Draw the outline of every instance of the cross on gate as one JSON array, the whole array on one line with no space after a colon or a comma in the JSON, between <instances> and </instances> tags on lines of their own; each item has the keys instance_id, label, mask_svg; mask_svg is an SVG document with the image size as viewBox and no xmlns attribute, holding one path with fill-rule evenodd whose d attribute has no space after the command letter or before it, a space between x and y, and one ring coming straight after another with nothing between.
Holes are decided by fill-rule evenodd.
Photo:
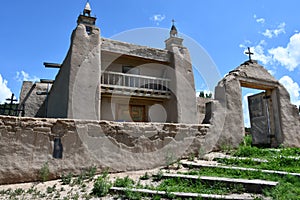
<instances>
[{"instance_id":1,"label":"cross on gate","mask_svg":"<svg viewBox=\"0 0 300 200\"><path fill-rule=\"evenodd\" d=\"M250 51L250 47L248 47L248 51L245 52L245 55L246 53L249 57L249 61L252 61L251 56L251 55L255 54L254 53Z\"/></svg>"},{"instance_id":2,"label":"cross on gate","mask_svg":"<svg viewBox=\"0 0 300 200\"><path fill-rule=\"evenodd\" d=\"M8 115L11 115L11 111L14 109L12 107L13 105L14 100L16 103L17 99L14 99L14 94L13 92L11 98L7 98L6 101L9 101L9 104Z\"/></svg>"}]
</instances>

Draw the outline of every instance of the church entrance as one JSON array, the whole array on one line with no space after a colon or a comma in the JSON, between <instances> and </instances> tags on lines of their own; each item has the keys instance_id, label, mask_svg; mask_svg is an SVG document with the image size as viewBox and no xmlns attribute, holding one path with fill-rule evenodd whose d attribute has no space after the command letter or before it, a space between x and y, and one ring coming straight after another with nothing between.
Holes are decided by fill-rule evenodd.
<instances>
[{"instance_id":1,"label":"church entrance","mask_svg":"<svg viewBox=\"0 0 300 200\"><path fill-rule=\"evenodd\" d=\"M281 126L279 109L279 105L277 93L277 88L267 88L263 85L255 85L255 87L246 87L251 89L260 90L258 93L250 95L247 99L248 101L248 106L250 125L250 133L252 137L252 145L256 146L267 147L273 147L278 146L278 141L281 134Z\"/></svg>"},{"instance_id":2,"label":"church entrance","mask_svg":"<svg viewBox=\"0 0 300 200\"><path fill-rule=\"evenodd\" d=\"M265 92L263 92L250 96L248 96L248 104L250 120L251 127L250 132L252 136L252 143L255 144L265 146L270 146L271 142L270 117L269 105L270 103Z\"/></svg>"}]
</instances>

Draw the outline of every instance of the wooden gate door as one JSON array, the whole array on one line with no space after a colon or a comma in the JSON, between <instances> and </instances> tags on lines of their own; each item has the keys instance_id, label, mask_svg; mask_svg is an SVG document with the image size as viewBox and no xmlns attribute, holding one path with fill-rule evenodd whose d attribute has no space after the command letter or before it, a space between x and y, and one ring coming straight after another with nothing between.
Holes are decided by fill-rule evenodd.
<instances>
[{"instance_id":1,"label":"wooden gate door","mask_svg":"<svg viewBox=\"0 0 300 200\"><path fill-rule=\"evenodd\" d=\"M248 97L249 114L250 114L251 131L252 139L252 144L258 146L269 146L271 142L270 137L270 130L269 115L267 101L265 97L265 92L261 92L263 93L256 94Z\"/></svg>"}]
</instances>

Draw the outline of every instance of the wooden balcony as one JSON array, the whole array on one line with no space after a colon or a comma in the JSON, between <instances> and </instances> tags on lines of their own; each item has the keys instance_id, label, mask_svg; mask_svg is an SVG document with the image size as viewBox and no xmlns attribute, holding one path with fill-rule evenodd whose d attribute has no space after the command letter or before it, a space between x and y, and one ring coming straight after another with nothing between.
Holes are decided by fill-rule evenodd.
<instances>
[{"instance_id":1,"label":"wooden balcony","mask_svg":"<svg viewBox=\"0 0 300 200\"><path fill-rule=\"evenodd\" d=\"M101 93L117 94L122 95L138 96L143 97L164 98L169 99L171 94L169 88L170 83L170 79L155 77L141 75L129 74L122 73L116 72L104 71L106 72L102 72L101 81Z\"/></svg>"}]
</instances>

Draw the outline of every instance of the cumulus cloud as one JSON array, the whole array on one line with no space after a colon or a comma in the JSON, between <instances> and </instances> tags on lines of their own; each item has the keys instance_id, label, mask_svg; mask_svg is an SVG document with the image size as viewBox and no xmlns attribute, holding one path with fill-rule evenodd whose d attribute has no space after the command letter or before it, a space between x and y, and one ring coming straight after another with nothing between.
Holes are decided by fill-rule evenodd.
<instances>
[{"instance_id":1,"label":"cumulus cloud","mask_svg":"<svg viewBox=\"0 0 300 200\"><path fill-rule=\"evenodd\" d=\"M263 65L267 64L271 62L272 58L271 56L266 54L265 51L265 47L266 43L265 40L261 40L256 46L252 46L250 47L251 51L251 52L255 53L252 56L252 57L254 60L258 60L262 62ZM239 45L241 46L239 47L244 48L245 53L247 50L247 49L246 45L242 44Z\"/></svg>"},{"instance_id":2,"label":"cumulus cloud","mask_svg":"<svg viewBox=\"0 0 300 200\"><path fill-rule=\"evenodd\" d=\"M245 41L245 44L240 44L239 46L244 49L245 52L247 49L246 45L251 47L251 51L255 54L251 56L255 60L261 61L263 65L265 65L269 64L275 66L279 64L280 65L284 67L288 70L293 72L296 68L300 66L300 33L296 33L290 37L288 44L284 47L285 46L280 46L269 49L265 49L267 44L265 40L261 40L256 46L251 45L251 42Z\"/></svg>"},{"instance_id":3,"label":"cumulus cloud","mask_svg":"<svg viewBox=\"0 0 300 200\"><path fill-rule=\"evenodd\" d=\"M292 78L288 76L283 76L283 77L279 79L279 82L286 88L290 95L291 103L292 103L298 106L300 105L300 88L297 82L294 82Z\"/></svg>"},{"instance_id":4,"label":"cumulus cloud","mask_svg":"<svg viewBox=\"0 0 300 200\"><path fill-rule=\"evenodd\" d=\"M159 23L163 21L165 19L165 15L161 14L156 14L152 16L151 15L150 20L154 21L158 26L159 24Z\"/></svg>"},{"instance_id":5,"label":"cumulus cloud","mask_svg":"<svg viewBox=\"0 0 300 200\"><path fill-rule=\"evenodd\" d=\"M8 83L7 80L3 79L1 73L0 75L0 103L4 103L5 101L5 99L10 97L12 93L10 89L8 88L7 83Z\"/></svg>"},{"instance_id":6,"label":"cumulus cloud","mask_svg":"<svg viewBox=\"0 0 300 200\"><path fill-rule=\"evenodd\" d=\"M30 81L35 82L40 80L38 77L29 75L29 74L22 70L21 72L17 71L16 74L16 75L15 79L20 82L26 81Z\"/></svg>"},{"instance_id":7,"label":"cumulus cloud","mask_svg":"<svg viewBox=\"0 0 300 200\"><path fill-rule=\"evenodd\" d=\"M272 29L267 29L261 34L269 38L277 37L280 33L281 34L285 33L285 28L286 24L284 22L280 23L277 27L278 28Z\"/></svg>"},{"instance_id":8,"label":"cumulus cloud","mask_svg":"<svg viewBox=\"0 0 300 200\"><path fill-rule=\"evenodd\" d=\"M283 66L290 71L293 71L296 67L300 65L300 33L294 33L296 34L292 35L286 47L278 46L280 47L273 48L268 51L268 52L272 57L273 60L278 62Z\"/></svg>"}]
</instances>

